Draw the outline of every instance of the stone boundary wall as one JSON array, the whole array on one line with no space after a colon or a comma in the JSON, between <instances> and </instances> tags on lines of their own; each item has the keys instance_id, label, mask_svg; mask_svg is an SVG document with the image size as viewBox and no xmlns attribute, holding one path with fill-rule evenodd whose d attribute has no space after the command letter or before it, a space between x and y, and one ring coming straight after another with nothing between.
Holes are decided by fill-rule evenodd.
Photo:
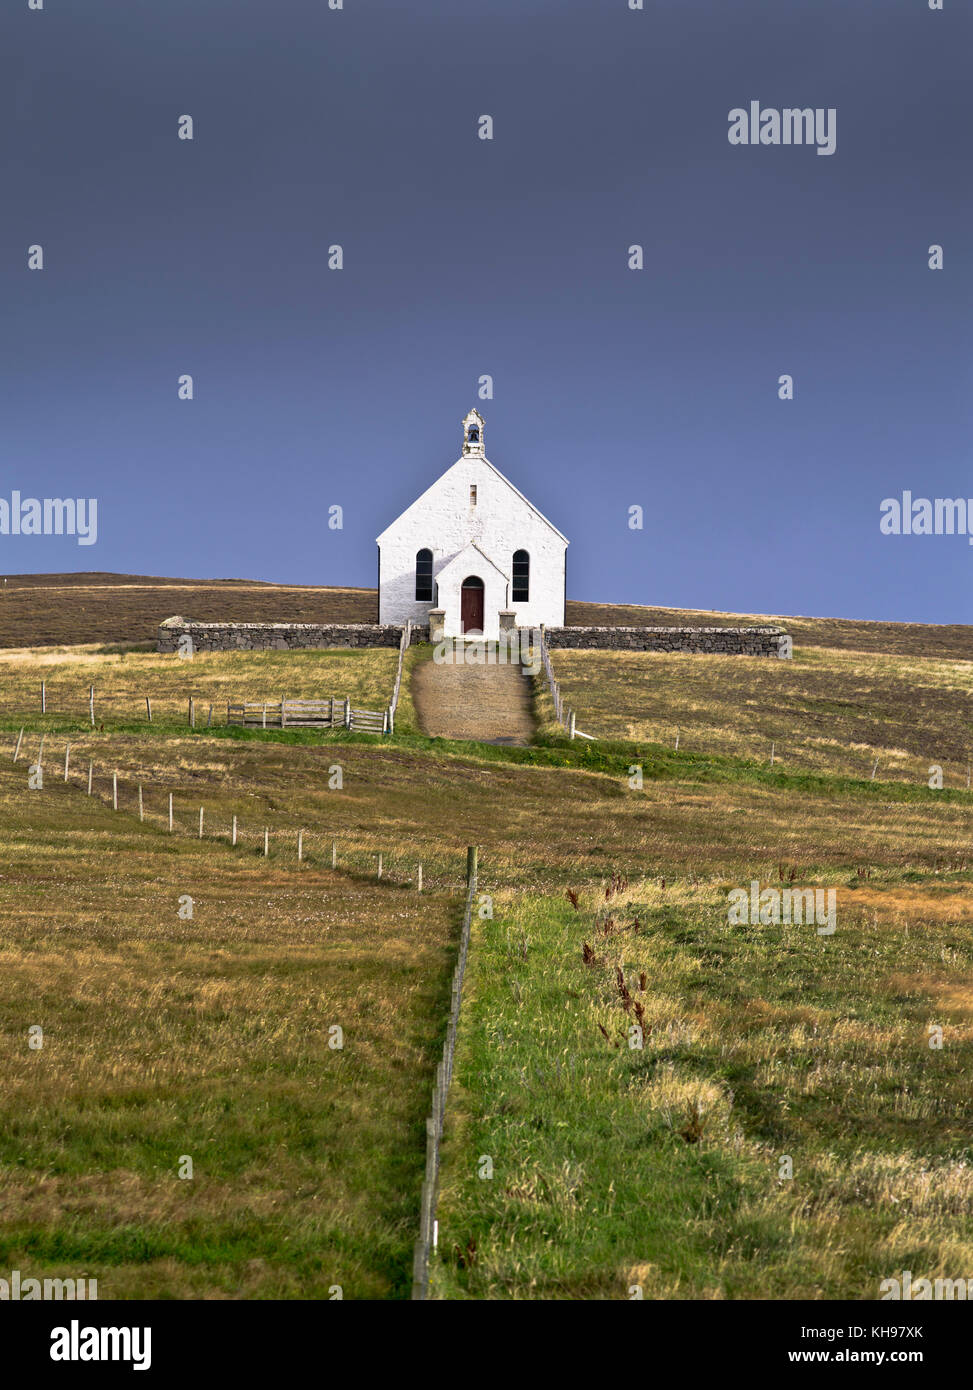
<instances>
[{"instance_id":1,"label":"stone boundary wall","mask_svg":"<svg viewBox=\"0 0 973 1390\"><path fill-rule=\"evenodd\" d=\"M792 642L784 630L775 627L623 627L590 626L549 628L544 631L548 648L597 649L747 655L788 659L791 655Z\"/></svg>"},{"instance_id":2,"label":"stone boundary wall","mask_svg":"<svg viewBox=\"0 0 973 1390\"><path fill-rule=\"evenodd\" d=\"M195 651L264 650L389 647L399 648L403 629L400 625L376 624L314 624L259 622L201 622L176 616L161 623L158 630L157 650L161 653L178 652L180 639L189 634ZM412 628L412 642L428 640L428 628Z\"/></svg>"},{"instance_id":3,"label":"stone boundary wall","mask_svg":"<svg viewBox=\"0 0 973 1390\"><path fill-rule=\"evenodd\" d=\"M176 615L159 625L157 647L160 653L177 653L181 637L190 635L195 651L399 647L403 627L390 624L313 624L258 622L200 622ZM790 656L791 641L780 627L628 627L590 626L547 628L544 635L549 648L594 649L748 655L777 658ZM411 643L430 641L429 626L412 626Z\"/></svg>"}]
</instances>

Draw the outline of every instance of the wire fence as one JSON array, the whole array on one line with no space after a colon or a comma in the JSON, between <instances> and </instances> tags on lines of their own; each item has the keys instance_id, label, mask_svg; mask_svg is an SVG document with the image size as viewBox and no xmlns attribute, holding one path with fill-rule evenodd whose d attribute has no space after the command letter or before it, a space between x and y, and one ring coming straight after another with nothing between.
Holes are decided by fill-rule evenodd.
<instances>
[{"instance_id":1,"label":"wire fence","mask_svg":"<svg viewBox=\"0 0 973 1390\"><path fill-rule=\"evenodd\" d=\"M576 733L576 715L573 709L565 707L561 693L560 686L555 677L552 663L547 645L543 625L540 629L540 652L543 668L547 679L557 721L568 733L570 738L574 740Z\"/></svg>"},{"instance_id":2,"label":"wire fence","mask_svg":"<svg viewBox=\"0 0 973 1390\"><path fill-rule=\"evenodd\" d=\"M193 729L223 723L222 710L226 710L225 723L265 727L342 727L374 733L390 733L400 695L404 653L411 641L411 621L403 628L393 692L389 704L380 709L361 708L363 697L359 695L353 707L351 698L313 695L297 698L282 697L245 701L228 699L224 689L205 690L105 691L92 684L78 688L59 682L49 688L46 680L39 681L34 709L43 717L73 721L82 720L92 728L104 727L104 721L123 723L166 724L183 723ZM11 711L0 706L0 715L6 721L11 716L29 719L26 694ZM363 698L374 699L373 691Z\"/></svg>"},{"instance_id":3,"label":"wire fence","mask_svg":"<svg viewBox=\"0 0 973 1390\"><path fill-rule=\"evenodd\" d=\"M565 705L542 628L540 629L540 653L557 720L572 738L636 743L647 742L703 755L766 761L772 767L792 773L828 776L844 776L858 780L903 783L924 783L932 789L951 787L970 790L973 777L973 750L962 758L902 756L895 763L866 750L850 750L841 763L814 758L807 746L795 741L769 739L762 748L757 746L757 735L741 735L738 741L707 739L706 729L689 729L687 740L682 737L687 731L669 725L641 720L637 711L632 711L632 720L640 722L638 737L630 729L614 734L604 728L595 736L577 730L575 710ZM597 722L597 715L588 710L588 716Z\"/></svg>"},{"instance_id":4,"label":"wire fence","mask_svg":"<svg viewBox=\"0 0 973 1390\"><path fill-rule=\"evenodd\" d=\"M477 885L477 848L471 845L467 850L467 894L458 955L452 982L450 1012L442 1059L438 1065L432 1095L431 1113L426 1122L427 1137L425 1174L421 1192L420 1233L414 1249L412 1299L420 1301L428 1299L430 1258L438 1239L438 1225L436 1218L440 1156L446 1101L452 1076L461 1003L462 990L469 944L473 906Z\"/></svg>"},{"instance_id":5,"label":"wire fence","mask_svg":"<svg viewBox=\"0 0 973 1390\"><path fill-rule=\"evenodd\" d=\"M397 671L392 698L388 707L388 733L394 732L394 721L400 695L404 659L405 653L411 642L412 620L407 619L400 641L398 657Z\"/></svg>"},{"instance_id":6,"label":"wire fence","mask_svg":"<svg viewBox=\"0 0 973 1390\"><path fill-rule=\"evenodd\" d=\"M323 828L311 822L273 826L252 815L245 818L201 795L199 789L173 784L164 768L145 773L98 764L74 745L55 746L46 733L26 743L22 729L10 751L11 763L23 767L31 794L38 794L60 785L87 795L126 818L124 827L131 829L130 815L146 830L217 844L286 864L328 867L362 877L414 888L455 891L464 881L458 852L447 847L424 846L422 860L411 846L403 850L342 822Z\"/></svg>"}]
</instances>

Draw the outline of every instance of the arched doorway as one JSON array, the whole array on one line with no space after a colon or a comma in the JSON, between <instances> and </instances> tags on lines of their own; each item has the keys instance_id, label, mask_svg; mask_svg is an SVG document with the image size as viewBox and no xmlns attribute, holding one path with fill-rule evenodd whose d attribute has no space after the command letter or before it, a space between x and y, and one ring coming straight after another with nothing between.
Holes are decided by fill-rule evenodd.
<instances>
[{"instance_id":1,"label":"arched doorway","mask_svg":"<svg viewBox=\"0 0 973 1390\"><path fill-rule=\"evenodd\" d=\"M482 633L484 621L484 585L482 579L477 576L469 576L462 582L461 593L461 628L463 633Z\"/></svg>"}]
</instances>

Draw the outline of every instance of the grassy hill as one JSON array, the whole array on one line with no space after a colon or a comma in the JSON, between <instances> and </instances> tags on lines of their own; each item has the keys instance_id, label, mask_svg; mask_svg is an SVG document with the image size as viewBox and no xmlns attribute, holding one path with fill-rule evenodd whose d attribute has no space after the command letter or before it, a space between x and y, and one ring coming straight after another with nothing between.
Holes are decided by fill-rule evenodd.
<instances>
[{"instance_id":1,"label":"grassy hill","mask_svg":"<svg viewBox=\"0 0 973 1390\"><path fill-rule=\"evenodd\" d=\"M563 894L504 895L477 932L442 1173L437 1294L447 1298L578 1299L759 1299L878 1298L882 1279L904 1268L942 1277L969 1267L973 1247L973 1189L967 1103L973 971L969 926L973 900L968 876L906 890L886 866L879 891L868 881L849 883L840 848L817 840L818 866L800 879L838 884L838 929L827 939L810 926L728 927L725 890L704 851L689 877L669 864L660 878L593 886L578 875L576 911ZM726 872L734 884L755 873L766 883L778 877L759 853ZM943 1027L943 1050L930 1050L930 1025ZM643 1020L641 1046L631 1046L636 1018Z\"/></svg>"},{"instance_id":2,"label":"grassy hill","mask_svg":"<svg viewBox=\"0 0 973 1390\"><path fill-rule=\"evenodd\" d=\"M795 661L555 652L564 693L597 742L569 741L545 724L527 748L428 739L416 726L407 675L430 656L429 647L410 650L396 736L226 729L219 710L225 698L331 693L386 703L395 652L205 653L189 662L123 646L116 630L84 647L24 642L53 614L52 585L25 583L18 593L28 625L0 658L0 1010L5 1060L0 1098L0 1263L25 1271L98 1277L100 1297L261 1297L405 1297L424 1156L424 1117L445 1021L467 843L480 846L481 878L444 1154L434 1289L441 1298L669 1297L874 1299L889 1274L955 1277L973 1267L973 1164L967 1081L973 1061L973 801L961 776L969 729L969 629L894 631L883 648L854 647L877 627L822 622L796 643ZM728 892L752 883L836 892L836 929L727 921ZM60 586L99 597L98 622L140 621L125 584ZM140 602L212 617L157 582L134 585ZM280 591L228 581L195 589L227 604ZM214 727L185 727L187 695L214 706ZM948 773L943 791L928 788L921 763L938 751ZM44 735L44 787L27 789ZM87 724L88 684L97 690L97 728ZM627 1042L634 1017L644 1021L643 1047ZM346 1030L341 1052L328 1047L331 1024ZM32 1025L44 1027L44 1049L27 1046ZM194 1159L192 1180L177 1176L183 1154Z\"/></svg>"},{"instance_id":3,"label":"grassy hill","mask_svg":"<svg viewBox=\"0 0 973 1390\"><path fill-rule=\"evenodd\" d=\"M785 627L798 645L892 654L973 660L973 626L957 624L925 624L810 617L774 614L735 614L700 610L602 604L568 601L566 619L567 625L648 626L725 626L775 624Z\"/></svg>"},{"instance_id":4,"label":"grassy hill","mask_svg":"<svg viewBox=\"0 0 973 1390\"><path fill-rule=\"evenodd\" d=\"M0 727L19 728L22 715L40 711L42 681L47 714L59 721L58 727L83 729L89 725L89 688L95 686L96 724L110 729L142 724L147 720L146 696L151 700L153 728L183 729L187 724L189 697L196 701L198 718L205 723L211 706L215 722L225 723L227 702L333 697L350 699L354 706L378 710L388 706L395 680L399 652L393 648L324 651L203 652L186 661L122 645L0 649ZM408 688L399 704L404 719L411 708Z\"/></svg>"},{"instance_id":5,"label":"grassy hill","mask_svg":"<svg viewBox=\"0 0 973 1390\"><path fill-rule=\"evenodd\" d=\"M94 573L10 576L0 586L0 647L92 643L154 643L159 623L175 614L207 621L284 621L318 623L376 621L377 604L375 590L289 586L239 580L186 580Z\"/></svg>"},{"instance_id":6,"label":"grassy hill","mask_svg":"<svg viewBox=\"0 0 973 1390\"><path fill-rule=\"evenodd\" d=\"M8 575L0 586L0 646L32 646L71 643L154 642L159 622L176 614L207 621L377 622L377 591L371 588L337 588L281 585L240 579L196 580L90 572L65 574ZM724 625L773 622L785 625L797 644L896 654L973 660L973 628L968 626L907 624L770 615L747 615L643 606L603 604L568 600L566 611L567 625Z\"/></svg>"},{"instance_id":7,"label":"grassy hill","mask_svg":"<svg viewBox=\"0 0 973 1390\"><path fill-rule=\"evenodd\" d=\"M61 778L64 741L48 733L43 789L28 790L28 760L0 759L0 1030L4 1058L0 1094L0 1261L52 1277L95 1277L101 1299L169 1297L328 1298L337 1284L348 1298L408 1296L427 1106L461 896L444 856L427 862L423 897L414 892L416 861L403 842L356 831L339 791L316 823L299 802L304 770L295 758L255 759L234 745L145 734L139 737L76 741L68 783ZM297 821L307 827L304 860L296 862ZM372 843L385 852L384 877L377 881ZM175 792L175 829L168 832L168 792ZM29 1046L30 1028L43 1028L42 1048ZM111 810L114 771L119 775L119 810ZM331 835L339 840L338 868L331 869ZM92 796L87 795L88 758L95 760ZM230 845L233 814L239 815L238 845ZM199 806L205 807L205 837L197 833ZM263 858L263 827L270 830L270 856ZM143 783L143 821L138 816L137 784ZM343 1047L333 1047L335 1024L343 1030Z\"/></svg>"},{"instance_id":8,"label":"grassy hill","mask_svg":"<svg viewBox=\"0 0 973 1390\"><path fill-rule=\"evenodd\" d=\"M704 753L770 761L771 756L786 769L826 771L854 777L869 777L874 766L882 779L927 780L933 764L942 768L945 785L964 786L973 756L973 660L795 645L792 661L714 655L700 658L682 654L559 650L551 656L565 703L576 711L578 728L601 739L659 743Z\"/></svg>"}]
</instances>

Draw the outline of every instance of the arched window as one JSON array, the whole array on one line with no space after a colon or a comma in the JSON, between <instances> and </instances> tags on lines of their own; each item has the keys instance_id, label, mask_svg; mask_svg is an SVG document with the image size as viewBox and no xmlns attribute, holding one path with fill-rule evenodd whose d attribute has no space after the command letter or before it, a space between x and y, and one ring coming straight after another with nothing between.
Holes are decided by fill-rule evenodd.
<instances>
[{"instance_id":1,"label":"arched window","mask_svg":"<svg viewBox=\"0 0 973 1390\"><path fill-rule=\"evenodd\" d=\"M430 549L425 548L418 551L416 557L415 596L416 601L425 602L433 602L433 555Z\"/></svg>"},{"instance_id":2,"label":"arched window","mask_svg":"<svg viewBox=\"0 0 973 1390\"><path fill-rule=\"evenodd\" d=\"M468 437L470 443L479 443L479 431L477 426L473 426L470 428Z\"/></svg>"},{"instance_id":3,"label":"arched window","mask_svg":"<svg viewBox=\"0 0 973 1390\"><path fill-rule=\"evenodd\" d=\"M529 582L530 558L527 550L518 550L513 554L512 577L512 595L511 602L529 602Z\"/></svg>"}]
</instances>

